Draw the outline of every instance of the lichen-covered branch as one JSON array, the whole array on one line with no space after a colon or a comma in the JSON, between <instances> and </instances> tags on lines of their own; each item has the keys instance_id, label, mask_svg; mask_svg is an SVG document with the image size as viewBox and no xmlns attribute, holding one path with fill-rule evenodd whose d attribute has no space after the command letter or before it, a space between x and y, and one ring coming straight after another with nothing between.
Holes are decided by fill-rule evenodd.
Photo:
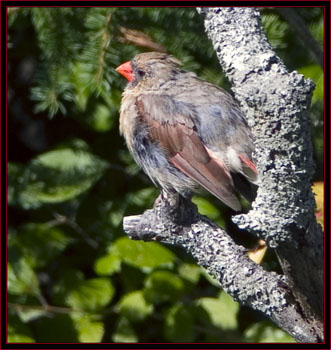
<instances>
[{"instance_id":1,"label":"lichen-covered branch","mask_svg":"<svg viewBox=\"0 0 331 350\"><path fill-rule=\"evenodd\" d=\"M163 197L153 209L147 211L142 215L126 217L124 221L124 229L130 238L148 241L157 240L164 243L181 246L196 259L199 265L203 267L218 280L223 289L237 301L263 313L268 316L280 327L286 331L295 339L300 342L321 342L320 334L307 321L294 297L285 277L272 272L267 272L259 265L250 260L244 247L236 245L230 236L222 229L205 217L199 214L193 204L181 198L169 196L167 193L163 193Z\"/></svg>"},{"instance_id":2,"label":"lichen-covered branch","mask_svg":"<svg viewBox=\"0 0 331 350\"><path fill-rule=\"evenodd\" d=\"M236 245L224 231L195 211L193 207L170 199L160 201L153 210L147 211L141 216L125 218L124 229L131 238L148 240L153 239L182 246L195 257L200 265L204 267L219 280L222 287L237 300L263 312L298 341L305 342L320 342L323 338L323 234L315 219L314 210L315 203L311 188L314 165L312 158L309 111L313 83L296 72L289 72L273 51L263 31L258 11L252 8L225 8L202 8L198 10L204 17L206 30L213 44L223 69L232 84L232 89L245 114L255 136L256 151L255 156L259 177L259 189L251 210L248 214L235 216L233 220L241 228L247 230L266 241L269 247L275 249L284 273L283 277L266 271L246 258L245 249Z\"/></svg>"},{"instance_id":3,"label":"lichen-covered branch","mask_svg":"<svg viewBox=\"0 0 331 350\"><path fill-rule=\"evenodd\" d=\"M258 10L250 8L204 8L199 11L204 15L206 31L212 41L222 67L232 84L236 98L241 104L256 138L256 152L255 156L260 177L260 181L257 197L248 215L238 215L233 219L241 228L246 229L267 241L269 247L275 248L284 272L289 280L294 294L302 306L307 317L314 321L323 319L323 236L321 228L316 222L314 213L315 203L311 187L314 169L310 128L309 108L314 84L296 72L289 72L269 44L262 28Z\"/></svg>"}]
</instances>

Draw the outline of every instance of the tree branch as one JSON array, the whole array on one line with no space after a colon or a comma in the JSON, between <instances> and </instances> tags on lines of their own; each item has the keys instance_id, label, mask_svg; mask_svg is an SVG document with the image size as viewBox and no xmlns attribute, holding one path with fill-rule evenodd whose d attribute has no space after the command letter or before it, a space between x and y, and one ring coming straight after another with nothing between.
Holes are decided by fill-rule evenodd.
<instances>
[{"instance_id":1,"label":"tree branch","mask_svg":"<svg viewBox=\"0 0 331 350\"><path fill-rule=\"evenodd\" d=\"M235 244L231 237L221 228L205 217L199 214L194 204L180 197L175 197L163 192L162 198L152 210L147 210L141 215L126 217L124 221L124 230L131 239L150 241L156 240L168 244L181 246L196 259L198 264L203 267L218 280L223 289L237 301L263 313L268 316L280 327L286 331L296 340L302 342L316 342L321 341L317 333L306 320L299 305L296 301L287 282L285 277L272 272L268 272L248 258L246 249Z\"/></svg>"},{"instance_id":2,"label":"tree branch","mask_svg":"<svg viewBox=\"0 0 331 350\"><path fill-rule=\"evenodd\" d=\"M269 247L275 248L284 272L289 280L294 294L302 306L307 318L322 323L323 315L323 233L314 216L315 202L311 187L314 169L310 128L309 109L314 83L296 72L289 73L284 65L272 50L262 29L259 14L256 9L242 8L204 8L200 11L205 15L205 26L223 68L231 82L237 99L241 104L256 138L256 158L260 181L257 197L248 215L237 215L234 220L240 228L246 229L267 241Z\"/></svg>"},{"instance_id":3,"label":"tree branch","mask_svg":"<svg viewBox=\"0 0 331 350\"><path fill-rule=\"evenodd\" d=\"M250 8L203 8L198 11L204 16L206 29L225 72L232 83L234 93L244 112L256 138L256 160L260 181L257 196L248 215L236 215L233 220L241 228L249 231L266 241L269 247L276 249L285 276L279 276L272 272L267 272L247 258L244 248L236 245L224 231L197 213L192 204L184 203L182 199L174 199L163 194L164 199L159 202L153 210L147 210L143 215L125 218L124 229L132 239L155 240L180 245L194 256L200 264L218 279L222 287L238 301L264 313L299 342L320 342L323 338L323 234L315 219L314 212L315 203L311 188L314 167L310 131L309 106L314 84L296 72L289 73L284 65L272 50L262 29L258 10Z\"/></svg>"}]
</instances>

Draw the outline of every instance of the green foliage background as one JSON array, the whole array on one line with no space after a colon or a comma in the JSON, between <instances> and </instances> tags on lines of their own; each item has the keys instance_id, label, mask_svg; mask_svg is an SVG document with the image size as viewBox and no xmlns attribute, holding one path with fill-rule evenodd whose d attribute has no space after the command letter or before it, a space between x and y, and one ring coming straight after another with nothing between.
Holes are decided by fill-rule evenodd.
<instances>
[{"instance_id":1,"label":"green foliage background","mask_svg":"<svg viewBox=\"0 0 331 350\"><path fill-rule=\"evenodd\" d=\"M118 131L120 97L126 81L114 71L117 66L149 48L129 42L124 38L128 28L142 32L167 51L182 60L185 68L214 83L229 89L229 84L221 73L215 53L205 33L202 19L193 8L8 8L8 290L8 342L293 342L291 338L257 313L235 302L219 288L217 284L181 250L154 242L148 243L128 240L122 230L122 216L141 213L152 204L159 192L133 162ZM313 79L317 85L312 103L312 123L317 167L316 180L323 180L323 72L293 29L280 17L275 9L261 9L263 24L272 45L290 70L296 69ZM213 197L194 197L201 211L223 226L231 227L229 210ZM298 8L298 12L323 48L323 10L319 8ZM268 252L264 265L266 269L279 270L272 252ZM235 240L249 247L254 245L254 240L234 234Z\"/></svg>"}]
</instances>

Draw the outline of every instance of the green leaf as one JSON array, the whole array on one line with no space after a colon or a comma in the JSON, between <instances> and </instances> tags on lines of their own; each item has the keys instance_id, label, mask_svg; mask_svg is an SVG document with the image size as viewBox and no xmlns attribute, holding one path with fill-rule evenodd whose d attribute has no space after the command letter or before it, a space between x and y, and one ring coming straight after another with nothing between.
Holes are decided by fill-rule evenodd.
<instances>
[{"instance_id":1,"label":"green leaf","mask_svg":"<svg viewBox=\"0 0 331 350\"><path fill-rule=\"evenodd\" d=\"M155 271L147 277L145 282L144 295L147 301L154 304L169 301L175 302L183 293L184 291L184 284L181 278L171 272L167 271Z\"/></svg>"},{"instance_id":2,"label":"green leaf","mask_svg":"<svg viewBox=\"0 0 331 350\"><path fill-rule=\"evenodd\" d=\"M238 327L237 316L239 309L239 304L233 301L232 297L228 295L224 292L221 292L219 298L203 298L199 299L198 304L204 308L208 313L210 317L212 324L225 330L234 330Z\"/></svg>"},{"instance_id":3,"label":"green leaf","mask_svg":"<svg viewBox=\"0 0 331 350\"><path fill-rule=\"evenodd\" d=\"M209 284L210 283L214 286L218 288L220 288L220 284L216 278L211 275L203 268L201 270L202 275L208 280Z\"/></svg>"},{"instance_id":4,"label":"green leaf","mask_svg":"<svg viewBox=\"0 0 331 350\"><path fill-rule=\"evenodd\" d=\"M24 343L35 342L31 330L15 315L13 315L9 313L8 315L7 334L7 339L8 343Z\"/></svg>"},{"instance_id":5,"label":"green leaf","mask_svg":"<svg viewBox=\"0 0 331 350\"><path fill-rule=\"evenodd\" d=\"M198 196L194 196L191 201L198 206L198 210L202 215L206 215L209 218L214 221L219 225L221 226L225 226L226 224L224 219L219 208L215 206L208 200L202 197Z\"/></svg>"},{"instance_id":6,"label":"green leaf","mask_svg":"<svg viewBox=\"0 0 331 350\"><path fill-rule=\"evenodd\" d=\"M194 196L192 200L192 202L198 206L198 211L203 215L204 215L208 216L211 220L215 220L219 218L220 214L220 212L219 208L215 207L211 202L207 200L202 197L198 196Z\"/></svg>"},{"instance_id":7,"label":"green leaf","mask_svg":"<svg viewBox=\"0 0 331 350\"><path fill-rule=\"evenodd\" d=\"M54 294L53 298L56 304L61 305L65 304L68 294L70 293L80 286L84 279L83 273L81 271L70 268L68 268L60 274L60 278L59 280L54 286L53 290Z\"/></svg>"},{"instance_id":8,"label":"green leaf","mask_svg":"<svg viewBox=\"0 0 331 350\"><path fill-rule=\"evenodd\" d=\"M71 240L62 230L56 227L52 227L47 224L39 223L29 223L20 227L17 237L18 242L22 248L25 257L27 257L31 263L31 266L37 268L43 267L56 258L67 246Z\"/></svg>"},{"instance_id":9,"label":"green leaf","mask_svg":"<svg viewBox=\"0 0 331 350\"><path fill-rule=\"evenodd\" d=\"M167 341L174 342L193 342L196 336L196 332L194 329L194 322L193 313L190 307L185 306L180 304L177 304L169 309L165 317L165 323L164 334Z\"/></svg>"},{"instance_id":10,"label":"green leaf","mask_svg":"<svg viewBox=\"0 0 331 350\"><path fill-rule=\"evenodd\" d=\"M103 322L93 321L91 316L89 315L75 315L75 316L71 318L74 320L75 329L77 330L78 334L78 340L83 343L86 342L96 343L100 343L104 334L104 326Z\"/></svg>"},{"instance_id":11,"label":"green leaf","mask_svg":"<svg viewBox=\"0 0 331 350\"><path fill-rule=\"evenodd\" d=\"M8 275L7 280L8 292L15 295L24 294L28 294L38 296L40 292L39 287L39 282L36 274L32 268L29 262L26 258L21 256L17 260L13 261L8 261L7 267Z\"/></svg>"},{"instance_id":12,"label":"green leaf","mask_svg":"<svg viewBox=\"0 0 331 350\"><path fill-rule=\"evenodd\" d=\"M73 198L86 191L99 179L107 167L107 163L90 153L82 151L75 151L69 148L50 151L43 154L32 160L22 171L22 167L13 164L9 165L10 170L8 175L10 188L8 200L9 204L21 205L24 209L36 208L40 206L44 203L56 203L66 201ZM18 182L21 186L15 186Z\"/></svg>"},{"instance_id":13,"label":"green leaf","mask_svg":"<svg viewBox=\"0 0 331 350\"><path fill-rule=\"evenodd\" d=\"M24 309L26 308L17 311L17 313L22 321L26 323L37 319L41 317L49 315L48 314L47 310L33 309L33 307L30 309Z\"/></svg>"},{"instance_id":14,"label":"green leaf","mask_svg":"<svg viewBox=\"0 0 331 350\"><path fill-rule=\"evenodd\" d=\"M105 278L93 278L95 279L84 280L71 291L68 295L66 299L66 303L74 309L79 310L97 311L105 306L110 302L115 292L115 290L109 279Z\"/></svg>"},{"instance_id":15,"label":"green leaf","mask_svg":"<svg viewBox=\"0 0 331 350\"><path fill-rule=\"evenodd\" d=\"M121 265L121 260L119 256L110 251L105 255L97 259L94 265L94 269L97 274L101 276L110 275L120 271Z\"/></svg>"},{"instance_id":16,"label":"green leaf","mask_svg":"<svg viewBox=\"0 0 331 350\"><path fill-rule=\"evenodd\" d=\"M57 304L61 305L65 304L72 307L75 310L83 310L93 312L98 312L100 309L108 304L114 296L115 290L109 278L94 278L85 280L81 271L69 269L62 273L61 278L54 287L54 300Z\"/></svg>"},{"instance_id":17,"label":"green leaf","mask_svg":"<svg viewBox=\"0 0 331 350\"><path fill-rule=\"evenodd\" d=\"M142 291L134 291L123 296L123 298L119 301L118 305L118 309L121 315L133 322L138 322L143 320L153 312L153 306L148 304L145 299Z\"/></svg>"},{"instance_id":18,"label":"green leaf","mask_svg":"<svg viewBox=\"0 0 331 350\"><path fill-rule=\"evenodd\" d=\"M83 152L89 153L90 151L90 146L87 142L82 139L73 137L74 138L67 139L57 144L55 150L67 149L71 149L73 151L78 152L82 151Z\"/></svg>"},{"instance_id":19,"label":"green leaf","mask_svg":"<svg viewBox=\"0 0 331 350\"><path fill-rule=\"evenodd\" d=\"M8 334L8 335L7 339L8 343L33 343L36 341L33 338L25 335L19 334Z\"/></svg>"},{"instance_id":20,"label":"green leaf","mask_svg":"<svg viewBox=\"0 0 331 350\"><path fill-rule=\"evenodd\" d=\"M140 190L133 193L129 193L128 196L128 202L129 202L136 205L140 207L146 206L147 207L152 206L153 203L156 197L159 190L153 187L149 187Z\"/></svg>"},{"instance_id":21,"label":"green leaf","mask_svg":"<svg viewBox=\"0 0 331 350\"><path fill-rule=\"evenodd\" d=\"M114 119L109 107L103 104L100 103L95 106L95 109L91 117L89 124L95 131L101 132L105 132L111 130L114 125Z\"/></svg>"},{"instance_id":22,"label":"green leaf","mask_svg":"<svg viewBox=\"0 0 331 350\"><path fill-rule=\"evenodd\" d=\"M244 333L247 342L262 343L287 343L287 342L291 343L295 343L295 341L292 337L282 330L276 327L269 322L265 321L266 322L259 322L254 324L246 329Z\"/></svg>"},{"instance_id":23,"label":"green leaf","mask_svg":"<svg viewBox=\"0 0 331 350\"><path fill-rule=\"evenodd\" d=\"M174 262L175 257L173 253L168 249L156 242L147 242L133 241L125 237L122 237L115 241L113 245L113 252L119 256L123 261L135 267L142 269L149 269L158 267L163 266L172 266Z\"/></svg>"},{"instance_id":24,"label":"green leaf","mask_svg":"<svg viewBox=\"0 0 331 350\"><path fill-rule=\"evenodd\" d=\"M312 99L312 103L314 103L318 101L318 100L323 101L324 95L324 76L322 68L319 65L316 64L312 65L305 66L299 69L299 73L303 74L306 78L311 78L314 82L316 85L313 95Z\"/></svg>"},{"instance_id":25,"label":"green leaf","mask_svg":"<svg viewBox=\"0 0 331 350\"><path fill-rule=\"evenodd\" d=\"M178 268L178 272L180 276L184 279L185 279L194 284L198 283L199 279L200 279L201 271L200 267L194 264L184 263L185 264L181 264Z\"/></svg>"},{"instance_id":26,"label":"green leaf","mask_svg":"<svg viewBox=\"0 0 331 350\"><path fill-rule=\"evenodd\" d=\"M109 220L113 227L118 227L123 221L123 217L127 206L125 202L122 203L125 204L117 208L114 208L109 214Z\"/></svg>"},{"instance_id":27,"label":"green leaf","mask_svg":"<svg viewBox=\"0 0 331 350\"><path fill-rule=\"evenodd\" d=\"M120 317L116 326L115 332L114 332L112 336L112 340L117 343L135 343L139 341L139 340L135 332L128 319L124 317Z\"/></svg>"}]
</instances>

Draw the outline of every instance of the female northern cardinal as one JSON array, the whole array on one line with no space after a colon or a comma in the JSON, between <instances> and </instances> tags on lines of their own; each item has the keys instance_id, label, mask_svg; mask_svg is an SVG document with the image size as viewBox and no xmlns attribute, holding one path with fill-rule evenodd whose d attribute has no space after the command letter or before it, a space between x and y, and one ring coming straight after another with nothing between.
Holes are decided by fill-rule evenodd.
<instances>
[{"instance_id":1,"label":"female northern cardinal","mask_svg":"<svg viewBox=\"0 0 331 350\"><path fill-rule=\"evenodd\" d=\"M128 147L135 160L152 180L157 185L168 191L175 191L188 199L201 185L231 208L237 211L241 209L240 203L234 192L235 188L246 197L250 197L250 185L247 179L254 183L257 178L257 170L252 161L252 153L254 149L251 132L236 102L228 93L216 86L200 79L193 73L181 69L179 61L172 56L162 53L150 52L137 55L134 59L119 66L116 70L129 81L123 94L120 115L120 131L124 136Z\"/></svg>"}]
</instances>

